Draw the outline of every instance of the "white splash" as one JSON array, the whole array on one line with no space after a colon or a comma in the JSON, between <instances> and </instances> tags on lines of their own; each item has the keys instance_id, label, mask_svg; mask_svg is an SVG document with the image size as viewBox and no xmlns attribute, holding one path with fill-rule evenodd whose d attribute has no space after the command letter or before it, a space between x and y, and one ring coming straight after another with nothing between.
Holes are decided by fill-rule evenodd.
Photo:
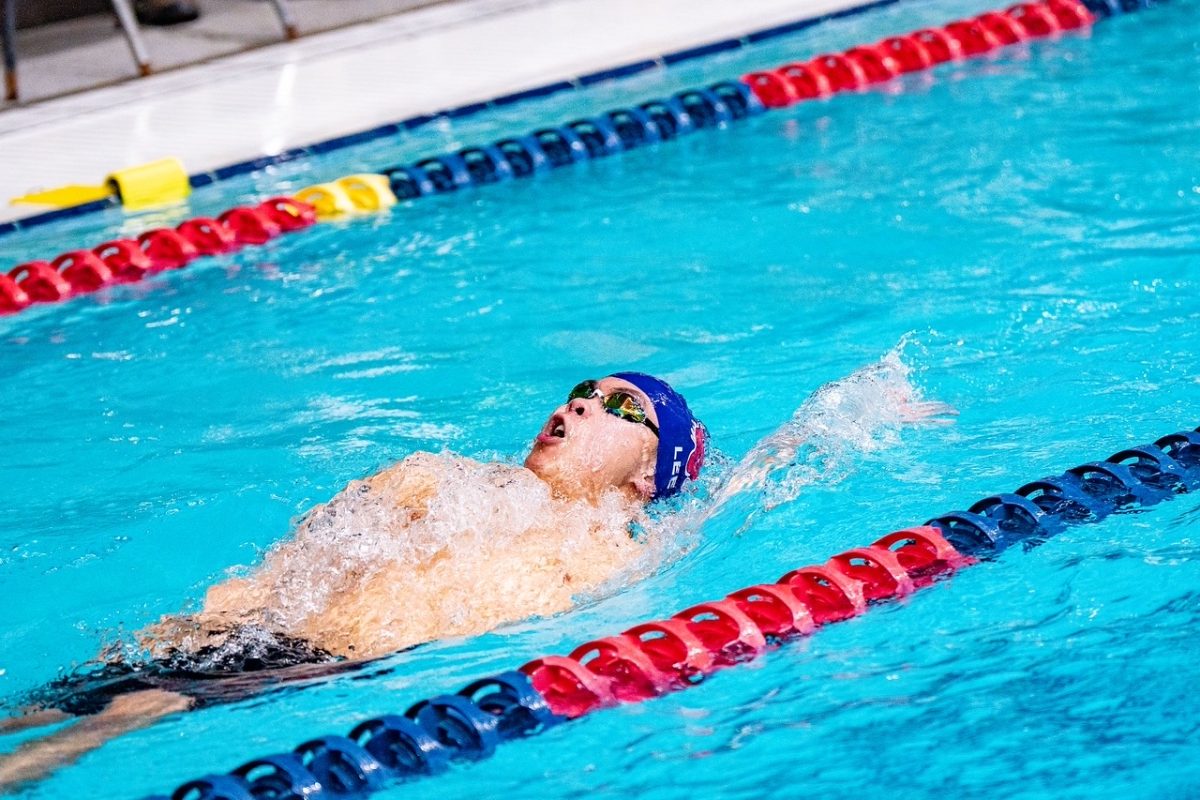
<instances>
[{"instance_id":1,"label":"white splash","mask_svg":"<svg viewBox=\"0 0 1200 800\"><path fill-rule=\"evenodd\" d=\"M576 597L650 573L657 562L646 557L657 548L630 538L630 522L643 516L639 507L612 491L596 505L552 497L548 486L527 470L509 464L483 463L448 454L418 453L366 481L355 481L326 504L311 510L292 537L270 548L261 566L244 578L235 578L210 590L203 611L192 620L211 632L247 624L283 633L339 655L376 656L431 639L480 633L510 621L557 613L573 607ZM217 645L212 636L193 636L185 649ZM179 636L167 636L179 648Z\"/></svg>"},{"instance_id":2,"label":"white splash","mask_svg":"<svg viewBox=\"0 0 1200 800\"><path fill-rule=\"evenodd\" d=\"M911 382L911 369L901 359L899 346L875 363L859 369L846 378L821 386L795 411L791 419L755 445L730 472L714 499L719 504L738 492L756 488L765 491L764 507L769 509L795 499L803 487L819 480L825 483L841 480L853 465L855 455L898 445L901 426L912 423L942 423L957 411L944 403L921 401L919 389Z\"/></svg>"},{"instance_id":3,"label":"white splash","mask_svg":"<svg viewBox=\"0 0 1200 800\"><path fill-rule=\"evenodd\" d=\"M704 490L696 501L687 503L675 519L661 519L658 524L672 527L681 538L721 512L733 508L744 517L738 532L745 531L758 514L795 500L805 488L814 484L830 485L845 479L863 455L898 445L902 427L908 423L946 424L957 411L945 403L924 401L901 354L907 342L903 340L878 361L859 369L845 378L821 386L794 411L791 418L753 446L736 464L718 463L704 481Z\"/></svg>"}]
</instances>

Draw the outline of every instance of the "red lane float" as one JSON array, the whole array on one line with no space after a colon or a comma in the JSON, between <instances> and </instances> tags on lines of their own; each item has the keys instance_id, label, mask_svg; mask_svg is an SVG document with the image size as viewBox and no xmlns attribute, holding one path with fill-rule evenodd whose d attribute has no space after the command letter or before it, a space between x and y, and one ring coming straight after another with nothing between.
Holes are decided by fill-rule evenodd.
<instances>
[{"instance_id":1,"label":"red lane float","mask_svg":"<svg viewBox=\"0 0 1200 800\"><path fill-rule=\"evenodd\" d=\"M809 608L790 588L772 584L763 584L736 591L728 596L758 627L766 637L775 639L811 633L816 626Z\"/></svg>"},{"instance_id":2,"label":"red lane float","mask_svg":"<svg viewBox=\"0 0 1200 800\"><path fill-rule=\"evenodd\" d=\"M1090 25L1096 18L1079 0L1042 0L1015 5L1003 12L987 12L972 18L952 22L942 27L922 29L906 35L887 38L875 45L852 48L842 54L824 54L805 64L791 64L777 69L748 73L741 79L764 105L770 108L784 107L800 101L825 97L838 92L862 89L872 84L889 80L899 75L926 69L950 61L977 56L1008 45Z\"/></svg>"},{"instance_id":3,"label":"red lane float","mask_svg":"<svg viewBox=\"0 0 1200 800\"><path fill-rule=\"evenodd\" d=\"M290 197L282 196L267 199L256 207L284 232L291 232L312 226L317 223L317 215L314 207Z\"/></svg>"},{"instance_id":4,"label":"red lane float","mask_svg":"<svg viewBox=\"0 0 1200 800\"><path fill-rule=\"evenodd\" d=\"M922 526L891 533L869 546L845 551L822 565L803 567L785 574L778 582L741 589L718 601L697 604L667 620L639 625L621 634L585 643L566 657L549 656L532 661L520 668L555 713L571 719L605 706L646 700L693 684L716 670L754 658L768 647L788 639L812 633L818 626L859 615L872 603L898 598L932 582L940 575L974 562L956 551L934 527Z\"/></svg>"},{"instance_id":5,"label":"red lane float","mask_svg":"<svg viewBox=\"0 0 1200 800\"><path fill-rule=\"evenodd\" d=\"M1007 13L1023 25L1033 38L1045 36L1061 31L1061 25L1058 18L1046 5L1039 3L1024 3L1011 7Z\"/></svg>"},{"instance_id":6,"label":"red lane float","mask_svg":"<svg viewBox=\"0 0 1200 800\"><path fill-rule=\"evenodd\" d=\"M861 583L864 600L868 603L890 597L910 594L914 589L913 581L892 551L873 547L859 548L833 557L830 563L846 576Z\"/></svg>"},{"instance_id":7,"label":"red lane float","mask_svg":"<svg viewBox=\"0 0 1200 800\"><path fill-rule=\"evenodd\" d=\"M1045 5L1056 18L1063 30L1071 30L1089 26L1096 21L1093 13L1082 3L1077 0L1046 0Z\"/></svg>"},{"instance_id":8,"label":"red lane float","mask_svg":"<svg viewBox=\"0 0 1200 800\"><path fill-rule=\"evenodd\" d=\"M994 12L987 12L976 17L977 23L1004 46L1018 43L1029 39L1031 35L1021 22L1004 13Z\"/></svg>"},{"instance_id":9,"label":"red lane float","mask_svg":"<svg viewBox=\"0 0 1200 800\"><path fill-rule=\"evenodd\" d=\"M554 712L568 718L576 718L598 708L614 704L610 677L599 675L573 659L566 657L548 656L536 659L521 667L521 671L528 676L535 687L546 699ZM548 699L553 696L553 703Z\"/></svg>"},{"instance_id":10,"label":"red lane float","mask_svg":"<svg viewBox=\"0 0 1200 800\"><path fill-rule=\"evenodd\" d=\"M70 284L73 294L80 294L95 291L113 280L113 275L107 264L90 250L78 250L59 255L50 265Z\"/></svg>"},{"instance_id":11,"label":"red lane float","mask_svg":"<svg viewBox=\"0 0 1200 800\"><path fill-rule=\"evenodd\" d=\"M138 280L155 269L154 263L142 249L138 241L133 239L122 239L103 243L92 250L109 268L116 280L126 282Z\"/></svg>"},{"instance_id":12,"label":"red lane float","mask_svg":"<svg viewBox=\"0 0 1200 800\"><path fill-rule=\"evenodd\" d=\"M0 274L0 314L11 313L22 310L33 302L27 293L8 274Z\"/></svg>"},{"instance_id":13,"label":"red lane float","mask_svg":"<svg viewBox=\"0 0 1200 800\"><path fill-rule=\"evenodd\" d=\"M815 623L821 625L850 618L864 611L867 604L860 584L841 572L826 565L815 565L792 570L780 579L779 583L791 589L809 608Z\"/></svg>"},{"instance_id":14,"label":"red lane float","mask_svg":"<svg viewBox=\"0 0 1200 800\"><path fill-rule=\"evenodd\" d=\"M140 245L157 269L166 270L182 268L200 255L197 248L177 230L168 228L158 228L141 234L138 238Z\"/></svg>"},{"instance_id":15,"label":"red lane float","mask_svg":"<svg viewBox=\"0 0 1200 800\"><path fill-rule=\"evenodd\" d=\"M161 228L144 232L135 239L116 239L91 248L69 251L56 257L50 262L38 260L19 265L0 277L0 314L16 313L35 303L57 302L116 283L139 281L154 272L182 268L199 257L227 253L246 245L260 245L284 233L300 230L317 223L316 211L312 206L289 197L272 197L256 205L233 208L215 218L201 217L183 221L175 229Z\"/></svg>"},{"instance_id":16,"label":"red lane float","mask_svg":"<svg viewBox=\"0 0 1200 800\"><path fill-rule=\"evenodd\" d=\"M944 29L938 28L936 29L925 29L914 32L911 37L922 44L930 56L932 64L936 65L959 59L963 56L961 44L958 40Z\"/></svg>"},{"instance_id":17,"label":"red lane float","mask_svg":"<svg viewBox=\"0 0 1200 800\"><path fill-rule=\"evenodd\" d=\"M33 303L61 301L71 296L72 290L68 281L59 274L48 261L33 261L16 266L7 274Z\"/></svg>"},{"instance_id":18,"label":"red lane float","mask_svg":"<svg viewBox=\"0 0 1200 800\"><path fill-rule=\"evenodd\" d=\"M976 19L951 22L945 26L944 32L957 42L959 51L964 56L969 57L984 53L1002 46L1003 41Z\"/></svg>"},{"instance_id":19,"label":"red lane float","mask_svg":"<svg viewBox=\"0 0 1200 800\"><path fill-rule=\"evenodd\" d=\"M637 639L640 647L651 659L659 669L672 672L685 684L690 684L713 669L713 658L700 639L685 622L679 619L672 618L665 620L640 624L626 631L624 635Z\"/></svg>"},{"instance_id":20,"label":"red lane float","mask_svg":"<svg viewBox=\"0 0 1200 800\"><path fill-rule=\"evenodd\" d=\"M727 666L747 660L762 651L766 646L766 638L750 618L733 600L727 599L699 604L673 615L677 619L682 620L712 656L714 667Z\"/></svg>"},{"instance_id":21,"label":"red lane float","mask_svg":"<svg viewBox=\"0 0 1200 800\"><path fill-rule=\"evenodd\" d=\"M640 646L640 640L625 634L586 643L575 649L568 657L596 675L612 681L613 699L623 702L636 702L657 696L674 688L678 678L673 671L659 666Z\"/></svg>"},{"instance_id":22,"label":"red lane float","mask_svg":"<svg viewBox=\"0 0 1200 800\"><path fill-rule=\"evenodd\" d=\"M869 46L852 48L846 52L846 59L857 67L868 83L877 83L889 80L900 74L900 67L888 52L880 46Z\"/></svg>"},{"instance_id":23,"label":"red lane float","mask_svg":"<svg viewBox=\"0 0 1200 800\"><path fill-rule=\"evenodd\" d=\"M812 99L830 96L834 91L828 77L824 71L818 69L811 63L785 65L779 70L779 74L791 85L795 96L799 99Z\"/></svg>"},{"instance_id":24,"label":"red lane float","mask_svg":"<svg viewBox=\"0 0 1200 800\"><path fill-rule=\"evenodd\" d=\"M778 108L788 106L802 99L796 92L790 81L777 71L747 73L742 77L742 81L749 85L754 93L767 108Z\"/></svg>"},{"instance_id":25,"label":"red lane float","mask_svg":"<svg viewBox=\"0 0 1200 800\"><path fill-rule=\"evenodd\" d=\"M810 63L811 68L826 78L830 91L835 92L865 88L869 83L866 73L858 63L841 54L824 54L813 59Z\"/></svg>"},{"instance_id":26,"label":"red lane float","mask_svg":"<svg viewBox=\"0 0 1200 800\"><path fill-rule=\"evenodd\" d=\"M282 229L265 211L257 207L237 207L224 212L219 218L220 222L230 230L235 240L240 244L260 245L282 234Z\"/></svg>"},{"instance_id":27,"label":"red lane float","mask_svg":"<svg viewBox=\"0 0 1200 800\"><path fill-rule=\"evenodd\" d=\"M208 256L226 253L237 249L240 245L234 233L219 220L205 217L201 217L186 221L175 227L179 234L193 246L199 255Z\"/></svg>"},{"instance_id":28,"label":"red lane float","mask_svg":"<svg viewBox=\"0 0 1200 800\"><path fill-rule=\"evenodd\" d=\"M879 48L888 54L897 65L902 74L927 69L934 65L933 57L926 46L915 37L911 35L886 38L880 43Z\"/></svg>"}]
</instances>

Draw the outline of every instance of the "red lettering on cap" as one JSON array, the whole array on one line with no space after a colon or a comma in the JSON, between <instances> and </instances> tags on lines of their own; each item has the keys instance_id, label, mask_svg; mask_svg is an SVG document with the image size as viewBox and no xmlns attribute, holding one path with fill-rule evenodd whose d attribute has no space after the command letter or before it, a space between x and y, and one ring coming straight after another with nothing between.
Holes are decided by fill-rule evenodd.
<instances>
[{"instance_id":1,"label":"red lettering on cap","mask_svg":"<svg viewBox=\"0 0 1200 800\"><path fill-rule=\"evenodd\" d=\"M692 422L692 433L693 447L686 464L686 472L689 479L694 480L698 478L705 456L707 431L697 420Z\"/></svg>"}]
</instances>

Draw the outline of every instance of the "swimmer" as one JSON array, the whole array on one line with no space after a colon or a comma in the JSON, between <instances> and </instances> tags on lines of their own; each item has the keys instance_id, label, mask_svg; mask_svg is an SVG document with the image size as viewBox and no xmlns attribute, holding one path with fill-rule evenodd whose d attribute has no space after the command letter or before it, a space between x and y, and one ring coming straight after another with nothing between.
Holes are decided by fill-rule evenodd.
<instances>
[{"instance_id":1,"label":"swimmer","mask_svg":"<svg viewBox=\"0 0 1200 800\"><path fill-rule=\"evenodd\" d=\"M329 502L310 511L291 538L273 547L255 572L211 586L198 613L168 617L137 634L147 660L113 660L96 670L57 681L34 695L42 709L0 723L0 732L87 717L82 721L0 759L0 790L37 778L114 737L178 710L241 698L286 679L308 678L438 638L475 635L511 621L560 613L626 571L636 571L638 559L650 544L632 539L631 526L644 520L647 503L673 496L698 475L704 459L707 432L680 395L663 381L642 373L624 372L577 384L538 432L523 465L482 463L454 456L417 453L369 478L352 482Z\"/></svg>"},{"instance_id":2,"label":"swimmer","mask_svg":"<svg viewBox=\"0 0 1200 800\"><path fill-rule=\"evenodd\" d=\"M288 681L309 679L359 667L365 662L436 638L476 635L508 622L567 611L577 602L646 575L659 567L672 546L672 526L651 524L647 505L673 496L700 476L708 434L682 397L663 381L642 373L624 372L578 384L542 426L523 465L479 462L457 456L416 453L366 480L356 481L304 517L293 536L270 548L257 570L211 586L198 613L169 616L137 634L140 656L110 658L99 669L58 680L33 695L34 711L0 722L0 733L83 718L72 725L0 758L0 792L40 777L111 739L176 711L240 699ZM843 416L854 428L849 435L871 437L880 425L925 420L948 411L942 404L914 403L902 364L885 360L813 395L792 420L756 448L713 496L714 508L777 465L796 460L802 442L820 442Z\"/></svg>"}]
</instances>

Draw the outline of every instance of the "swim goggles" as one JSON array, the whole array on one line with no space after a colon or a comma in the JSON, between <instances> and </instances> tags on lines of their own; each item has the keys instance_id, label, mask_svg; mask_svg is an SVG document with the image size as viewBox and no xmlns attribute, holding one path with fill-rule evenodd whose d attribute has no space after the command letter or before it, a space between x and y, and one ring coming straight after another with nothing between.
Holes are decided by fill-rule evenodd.
<instances>
[{"instance_id":1,"label":"swim goggles","mask_svg":"<svg viewBox=\"0 0 1200 800\"><path fill-rule=\"evenodd\" d=\"M645 410L634 396L625 390L617 390L605 395L599 391L597 380L587 380L578 384L568 395L568 403L574 399L584 399L599 398L604 408L607 412L627 421L644 425L652 431L655 435L659 437L659 429L648 417Z\"/></svg>"}]
</instances>

